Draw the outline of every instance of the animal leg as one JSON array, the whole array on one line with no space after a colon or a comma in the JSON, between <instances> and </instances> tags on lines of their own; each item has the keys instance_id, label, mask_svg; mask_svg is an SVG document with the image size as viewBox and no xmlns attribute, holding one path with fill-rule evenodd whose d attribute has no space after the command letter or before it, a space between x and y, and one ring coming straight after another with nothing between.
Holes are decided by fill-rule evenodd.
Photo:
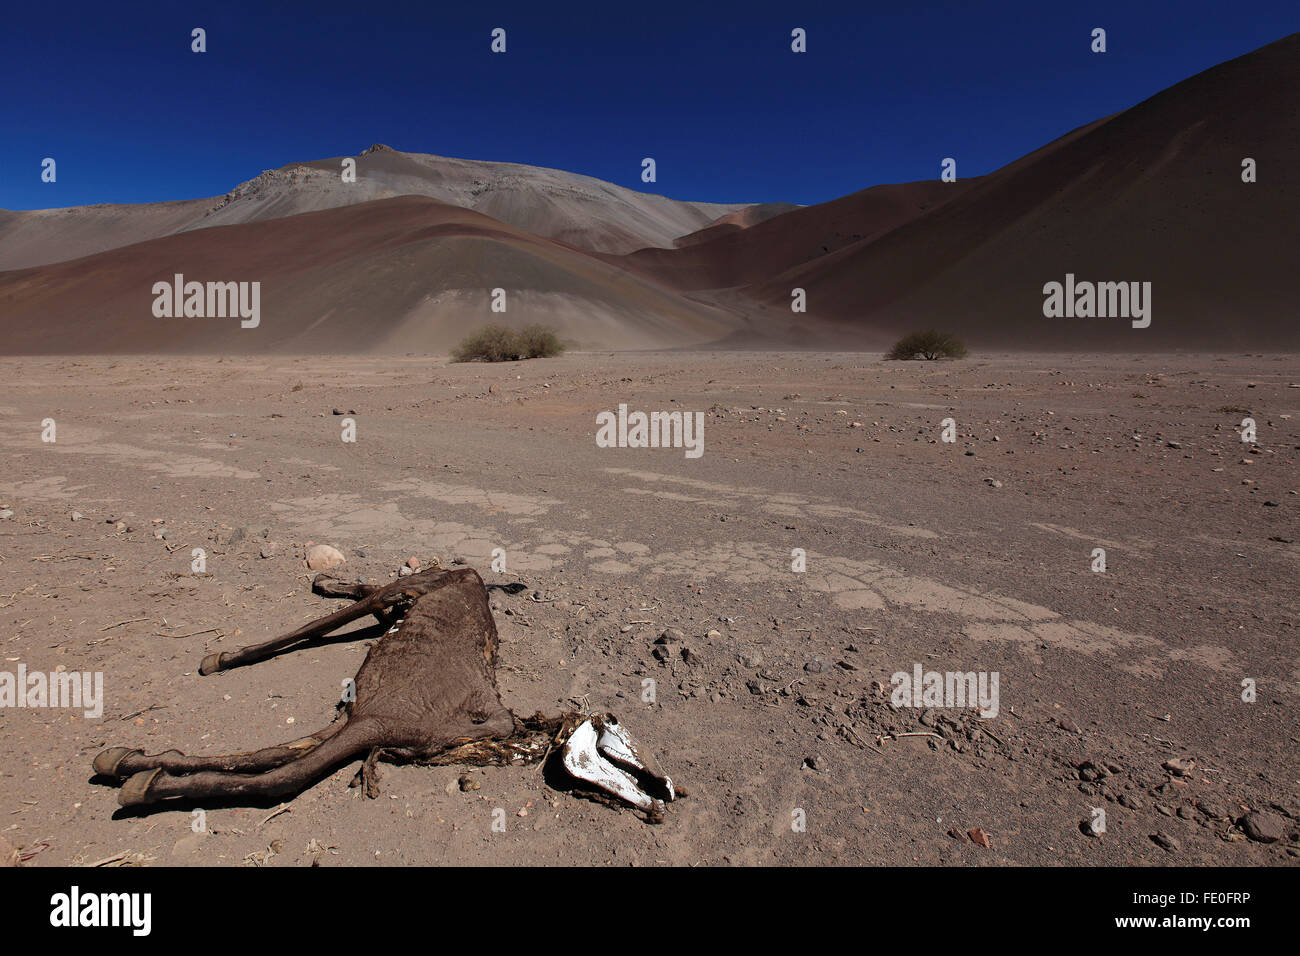
<instances>
[{"instance_id":1,"label":"animal leg","mask_svg":"<svg viewBox=\"0 0 1300 956\"><path fill-rule=\"evenodd\" d=\"M324 636L357 619L374 613L383 622L384 614L399 605L408 605L422 595L451 583L451 572L440 569L433 569L369 591L362 599L329 615L311 621L294 631L261 644L247 646L237 650L207 655L198 669L202 676L260 661L293 644ZM346 596L372 586L360 585L353 587L339 584L339 594Z\"/></svg>"},{"instance_id":2,"label":"animal leg","mask_svg":"<svg viewBox=\"0 0 1300 956\"><path fill-rule=\"evenodd\" d=\"M205 771L184 775L172 775L161 767L136 773L124 783L119 795L119 803L125 807L152 804L169 798L254 800L268 798L282 798L305 789L338 764L384 742L383 730L373 721L362 718L347 723L342 730L296 759L264 772L247 774L218 771Z\"/></svg>"},{"instance_id":3,"label":"animal leg","mask_svg":"<svg viewBox=\"0 0 1300 956\"><path fill-rule=\"evenodd\" d=\"M208 770L241 773L255 773L275 768L296 759L319 746L342 729L345 724L337 723L321 731L293 742L238 754L207 756L189 756L175 750L149 756L140 750L121 747L111 748L100 753L92 763L97 774L124 779L142 771L161 768L172 774L185 774Z\"/></svg>"}]
</instances>

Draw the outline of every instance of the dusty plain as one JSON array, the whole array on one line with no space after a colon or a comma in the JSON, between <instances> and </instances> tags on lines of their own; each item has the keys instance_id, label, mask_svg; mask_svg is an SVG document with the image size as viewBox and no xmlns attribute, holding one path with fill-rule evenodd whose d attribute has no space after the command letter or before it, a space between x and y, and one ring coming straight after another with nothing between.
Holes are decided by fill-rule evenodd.
<instances>
[{"instance_id":1,"label":"dusty plain","mask_svg":"<svg viewBox=\"0 0 1300 956\"><path fill-rule=\"evenodd\" d=\"M877 353L599 352L502 365L449 365L441 358L6 358L0 366L0 539L0 669L103 672L104 716L59 709L0 708L0 834L33 865L554 864L1295 864L1299 826L1297 611L1300 607L1300 359L1293 355L981 355L951 363L883 363ZM348 786L357 764L345 766L282 807L170 807L143 813L119 810L116 790L92 779L91 758L105 745L218 754L294 739L326 725L376 630L208 678L196 672L205 654L267 639L339 606L310 595L306 543L332 543L349 559L340 573L386 583L407 559L469 562L490 582L524 582L521 594L491 593L503 647L499 678L506 704L520 714L584 706L616 712L688 793L658 826L549 785L539 768L385 767L378 800ZM704 450L596 448L595 414L618 408L705 412ZM999 673L1000 713L891 707L891 674L924 669ZM1235 823L1253 810L1280 820L1284 837L1262 844ZM1095 807L1105 809L1106 832L1084 833ZM508 572L492 573L489 554L504 547ZM1257 443L1240 441L1244 417L1256 419ZM956 420L957 442L938 441L945 417ZM342 418L356 419L357 442L341 441ZM806 549L807 572L791 572L793 548ZM206 573L191 571L193 548L206 550ZM1106 572L1091 571L1094 548L1106 549ZM56 419L56 442L41 442L45 418ZM492 832L493 809L504 808L507 832ZM1256 682L1256 700L1242 701L1242 680ZM670 626L683 641L653 643Z\"/></svg>"}]
</instances>

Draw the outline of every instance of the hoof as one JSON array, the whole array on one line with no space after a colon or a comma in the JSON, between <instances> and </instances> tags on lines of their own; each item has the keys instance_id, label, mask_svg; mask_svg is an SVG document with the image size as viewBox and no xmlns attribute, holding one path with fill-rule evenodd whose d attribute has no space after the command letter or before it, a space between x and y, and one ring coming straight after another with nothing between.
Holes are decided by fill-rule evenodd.
<instances>
[{"instance_id":1,"label":"hoof","mask_svg":"<svg viewBox=\"0 0 1300 956\"><path fill-rule=\"evenodd\" d=\"M104 750L94 758L93 768L97 774L105 776L118 777L117 768L127 756L144 753L142 751L119 747Z\"/></svg>"},{"instance_id":2,"label":"hoof","mask_svg":"<svg viewBox=\"0 0 1300 956\"><path fill-rule=\"evenodd\" d=\"M119 793L119 804L124 807L128 807L146 804L152 802L148 792L151 785L156 777L164 771L160 768L152 770L142 771L131 776L123 785Z\"/></svg>"},{"instance_id":3,"label":"hoof","mask_svg":"<svg viewBox=\"0 0 1300 956\"><path fill-rule=\"evenodd\" d=\"M221 653L214 653L205 657L200 666L199 671L200 675L205 676L222 670Z\"/></svg>"}]
</instances>

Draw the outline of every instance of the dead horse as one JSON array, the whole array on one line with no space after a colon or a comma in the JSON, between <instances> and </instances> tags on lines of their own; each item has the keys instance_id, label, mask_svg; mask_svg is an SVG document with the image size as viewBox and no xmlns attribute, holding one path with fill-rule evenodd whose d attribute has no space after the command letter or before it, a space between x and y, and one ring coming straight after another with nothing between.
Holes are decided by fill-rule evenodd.
<instances>
[{"instance_id":1,"label":"dead horse","mask_svg":"<svg viewBox=\"0 0 1300 956\"><path fill-rule=\"evenodd\" d=\"M484 583L476 570L432 568L383 586L341 582L327 575L317 575L311 589L320 596L353 599L353 604L268 642L205 657L199 674L207 675L260 661L285 649L318 639L370 613L389 629L369 651L343 703L347 720L292 742L247 753L219 756L189 756L174 750L154 755L119 746L102 751L92 762L97 774L123 780L118 802L126 807L147 805L172 798L253 801L280 799L301 792L342 762L366 754L359 776L369 797L378 795L376 764L379 759L428 764L468 763L481 765L535 762L562 747L564 769L576 778L642 810L652 823L662 820L664 801L675 797L672 783L644 756L612 715L565 714L558 717L517 718L502 704L495 677L499 640ZM522 584L504 588L516 594Z\"/></svg>"}]
</instances>

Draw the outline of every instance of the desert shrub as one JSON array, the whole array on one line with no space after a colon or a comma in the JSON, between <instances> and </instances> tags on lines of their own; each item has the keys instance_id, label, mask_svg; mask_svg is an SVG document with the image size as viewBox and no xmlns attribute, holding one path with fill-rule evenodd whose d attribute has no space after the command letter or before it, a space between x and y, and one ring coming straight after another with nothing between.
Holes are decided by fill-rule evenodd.
<instances>
[{"instance_id":1,"label":"desert shrub","mask_svg":"<svg viewBox=\"0 0 1300 956\"><path fill-rule=\"evenodd\" d=\"M960 358L967 355L967 349L961 341L951 334L934 330L926 330L907 334L898 340L884 357L888 360L905 360L918 359L935 360L941 358Z\"/></svg>"},{"instance_id":2,"label":"desert shrub","mask_svg":"<svg viewBox=\"0 0 1300 956\"><path fill-rule=\"evenodd\" d=\"M565 347L561 342L555 329L538 324L532 324L521 329L517 334L521 350L525 358L532 358L551 357L559 355L564 351Z\"/></svg>"},{"instance_id":3,"label":"desert shrub","mask_svg":"<svg viewBox=\"0 0 1300 956\"><path fill-rule=\"evenodd\" d=\"M535 324L516 331L500 325L490 324L472 333L452 350L452 359L456 362L482 361L487 362L517 361L522 359L554 356L563 352L564 347L554 329Z\"/></svg>"},{"instance_id":4,"label":"desert shrub","mask_svg":"<svg viewBox=\"0 0 1300 956\"><path fill-rule=\"evenodd\" d=\"M482 361L487 362L516 361L521 358L518 341L513 331L501 325L492 324L479 329L468 336L452 350L453 361L460 362Z\"/></svg>"}]
</instances>

